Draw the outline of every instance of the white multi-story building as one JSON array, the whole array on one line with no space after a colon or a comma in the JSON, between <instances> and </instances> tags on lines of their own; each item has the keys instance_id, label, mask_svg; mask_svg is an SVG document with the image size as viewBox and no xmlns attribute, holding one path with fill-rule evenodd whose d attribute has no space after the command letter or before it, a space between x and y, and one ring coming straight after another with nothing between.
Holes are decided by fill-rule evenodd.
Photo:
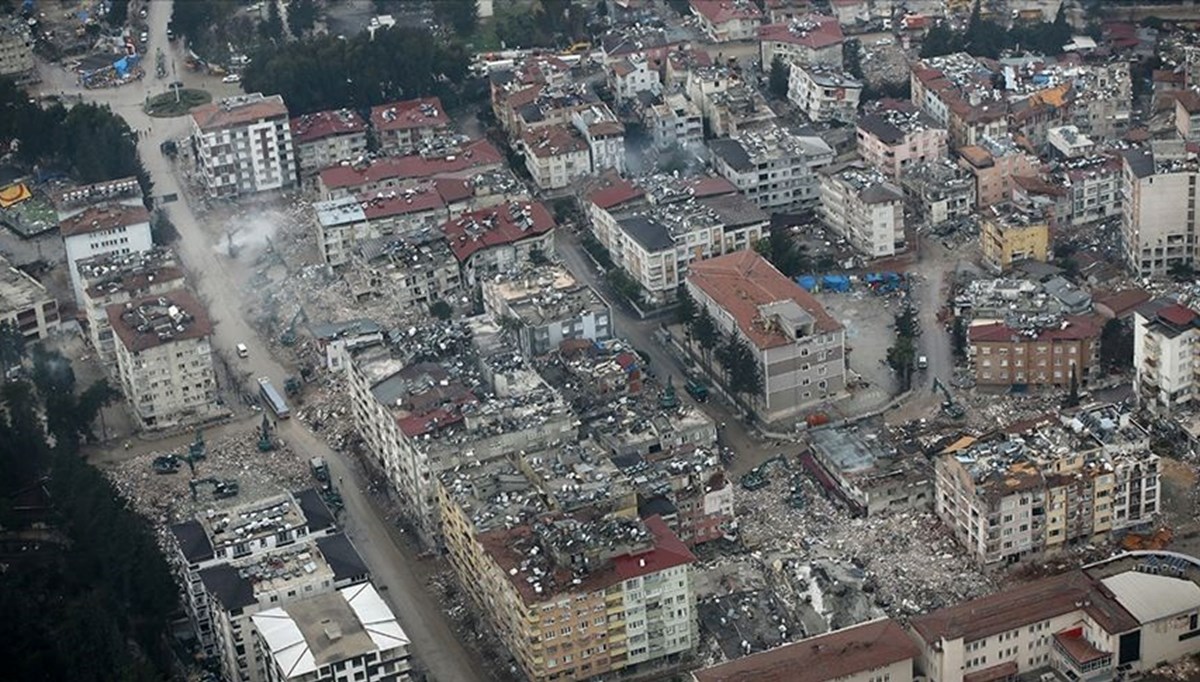
<instances>
[{"instance_id":1,"label":"white multi-story building","mask_svg":"<svg viewBox=\"0 0 1200 682\"><path fill-rule=\"evenodd\" d=\"M571 117L572 123L587 143L589 151L591 173L598 174L611 168L623 174L626 168L624 126L607 106L602 103L572 113Z\"/></svg>"},{"instance_id":2,"label":"white multi-story building","mask_svg":"<svg viewBox=\"0 0 1200 682\"><path fill-rule=\"evenodd\" d=\"M39 282L24 272L13 267L7 259L0 255L0 324L9 323L28 341L46 338L50 332L58 327L60 321L57 302Z\"/></svg>"},{"instance_id":3,"label":"white multi-story building","mask_svg":"<svg viewBox=\"0 0 1200 682\"><path fill-rule=\"evenodd\" d=\"M33 48L34 42L29 27L21 17L13 15L0 19L0 76L9 77L20 79L33 73L35 68Z\"/></svg>"},{"instance_id":4,"label":"white multi-story building","mask_svg":"<svg viewBox=\"0 0 1200 682\"><path fill-rule=\"evenodd\" d=\"M537 186L543 190L563 189L591 172L591 155L588 142L572 128L560 125L527 130L521 137L526 167Z\"/></svg>"},{"instance_id":5,"label":"white multi-story building","mask_svg":"<svg viewBox=\"0 0 1200 682\"><path fill-rule=\"evenodd\" d=\"M364 157L367 151L367 124L357 112L349 109L343 109L304 115L291 119L289 123L301 178L311 178L323 169L345 161L354 162Z\"/></svg>"},{"instance_id":6,"label":"white multi-story building","mask_svg":"<svg viewBox=\"0 0 1200 682\"><path fill-rule=\"evenodd\" d=\"M487 280L482 283L482 298L485 312L497 320L512 319L520 324L517 334L521 352L531 357L551 352L564 340L582 338L602 343L613 336L610 306L589 286L580 282L565 268L558 264L524 269L516 273Z\"/></svg>"},{"instance_id":7,"label":"white multi-story building","mask_svg":"<svg viewBox=\"0 0 1200 682\"><path fill-rule=\"evenodd\" d=\"M1200 377L1200 314L1184 306L1166 299L1158 299L1142 305L1134 313L1134 368L1137 376L1134 385L1139 405L1156 413L1168 415L1193 402L1197 395L1197 384Z\"/></svg>"},{"instance_id":8,"label":"white multi-story building","mask_svg":"<svg viewBox=\"0 0 1200 682\"><path fill-rule=\"evenodd\" d=\"M116 372L116 342L108 315L108 308L113 305L153 296L158 296L183 287L184 273L174 253L168 249L157 247L149 251L126 254L113 253L82 260L77 265L84 295L80 309L86 314L87 334L93 348L102 363L111 371Z\"/></svg>"},{"instance_id":9,"label":"white multi-story building","mask_svg":"<svg viewBox=\"0 0 1200 682\"><path fill-rule=\"evenodd\" d=\"M1175 266L1186 266L1195 264L1198 245L1195 207L1199 172L1195 153L1187 151L1182 142L1154 141L1149 147L1125 152L1121 194L1123 243L1127 268L1137 277L1164 276Z\"/></svg>"},{"instance_id":10,"label":"white multi-story building","mask_svg":"<svg viewBox=\"0 0 1200 682\"><path fill-rule=\"evenodd\" d=\"M265 96L259 92L227 98L195 108L191 113L193 147L196 163L196 172L210 197L229 197L290 188L297 184L297 172L287 108L279 95Z\"/></svg>"},{"instance_id":11,"label":"white multi-story building","mask_svg":"<svg viewBox=\"0 0 1200 682\"><path fill-rule=\"evenodd\" d=\"M108 204L91 206L60 221L59 227L64 244L68 269L76 302L83 305L84 293L77 265L84 260L110 254L125 255L148 251L153 248L149 212L141 205Z\"/></svg>"},{"instance_id":12,"label":"white multi-story building","mask_svg":"<svg viewBox=\"0 0 1200 682\"><path fill-rule=\"evenodd\" d=\"M861 82L843 73L840 69L823 66L793 65L789 72L788 99L805 113L810 121L817 122L837 121L846 123L855 121L857 117L857 110L863 87Z\"/></svg>"},{"instance_id":13,"label":"white multi-story building","mask_svg":"<svg viewBox=\"0 0 1200 682\"><path fill-rule=\"evenodd\" d=\"M855 162L826 168L821 171L820 213L826 225L844 238L861 254L869 258L889 257L905 250L903 192L878 171L866 168L863 164Z\"/></svg>"},{"instance_id":14,"label":"white multi-story building","mask_svg":"<svg viewBox=\"0 0 1200 682\"><path fill-rule=\"evenodd\" d=\"M643 119L654 140L655 147L660 150L665 150L676 146L685 148L702 144L704 135L702 114L699 108L681 93L673 93L664 97L663 101L646 108L643 113Z\"/></svg>"},{"instance_id":15,"label":"white multi-story building","mask_svg":"<svg viewBox=\"0 0 1200 682\"><path fill-rule=\"evenodd\" d=\"M722 333L735 335L745 342L757 361L762 379L763 394L747 397L758 417L766 423L795 417L808 407L826 401L843 392L845 385L845 331L841 324L829 315L815 298L781 273L754 250L745 250L692 264L687 279L688 290L698 306L707 310Z\"/></svg>"},{"instance_id":16,"label":"white multi-story building","mask_svg":"<svg viewBox=\"0 0 1200 682\"><path fill-rule=\"evenodd\" d=\"M929 682L960 682L964 680L1031 679L1109 680L1139 677L1162 664L1192 657L1200 648L1200 587L1197 583L1200 560L1178 552L1149 551L1121 554L1078 569L1014 586L996 593L914 617L908 625L920 652L917 669Z\"/></svg>"},{"instance_id":17,"label":"white multi-story building","mask_svg":"<svg viewBox=\"0 0 1200 682\"><path fill-rule=\"evenodd\" d=\"M251 614L366 580L369 572L348 538L337 531L332 514L315 489L276 495L199 515L195 519L170 526L175 551L170 558L182 590L184 606L196 634L201 654L219 665L227 680L238 682L263 682L264 672L260 659L255 657L249 630ZM200 494L209 494L203 485Z\"/></svg>"},{"instance_id":18,"label":"white multi-story building","mask_svg":"<svg viewBox=\"0 0 1200 682\"><path fill-rule=\"evenodd\" d=\"M257 655L262 658L264 671L262 682L329 682L336 681L371 682L407 682L410 678L410 640L387 605L370 583L362 583L267 610L252 616L254 628L253 644Z\"/></svg>"},{"instance_id":19,"label":"white multi-story building","mask_svg":"<svg viewBox=\"0 0 1200 682\"><path fill-rule=\"evenodd\" d=\"M784 212L813 205L819 198L819 169L833 162L834 150L818 136L796 136L778 125L763 130L742 132L735 138L711 140L710 147L714 168L761 208L770 212Z\"/></svg>"},{"instance_id":20,"label":"white multi-story building","mask_svg":"<svg viewBox=\"0 0 1200 682\"><path fill-rule=\"evenodd\" d=\"M213 326L203 305L187 290L177 290L162 295L146 297L108 306L107 310L110 326L117 339L115 344L118 375L127 400L141 425L149 429L161 429L207 419L217 414L216 381L210 342Z\"/></svg>"},{"instance_id":21,"label":"white multi-story building","mask_svg":"<svg viewBox=\"0 0 1200 682\"><path fill-rule=\"evenodd\" d=\"M654 95L662 93L662 82L660 72L649 64L647 57L643 54L633 54L614 63L609 67L608 80L611 89L617 102L623 104L636 100L641 92L648 92Z\"/></svg>"},{"instance_id":22,"label":"white multi-story building","mask_svg":"<svg viewBox=\"0 0 1200 682\"><path fill-rule=\"evenodd\" d=\"M438 97L429 97L379 105L372 108L370 114L370 123L383 153L393 155L407 154L415 150L421 141L434 138L449 131L449 118Z\"/></svg>"}]
</instances>

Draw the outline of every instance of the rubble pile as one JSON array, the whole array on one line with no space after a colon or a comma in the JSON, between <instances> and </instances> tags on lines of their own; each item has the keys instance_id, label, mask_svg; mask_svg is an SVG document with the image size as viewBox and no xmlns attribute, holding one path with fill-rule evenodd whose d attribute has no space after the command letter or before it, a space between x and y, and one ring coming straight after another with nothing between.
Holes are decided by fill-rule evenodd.
<instances>
[{"instance_id":1,"label":"rubble pile","mask_svg":"<svg viewBox=\"0 0 1200 682\"><path fill-rule=\"evenodd\" d=\"M155 458L174 455L184 460L188 453L188 447L140 454L106 469L105 473L137 511L159 528L187 520L206 510L230 506L278 494L283 491L303 489L312 485L305 462L285 442L279 441L275 450L263 453L258 448L259 437L256 429L206 444L206 458L194 463L194 471L185 463L173 474L156 474L153 465ZM237 481L239 491L237 495L223 499L215 499L212 484L198 483L194 498L190 481L210 480Z\"/></svg>"},{"instance_id":2,"label":"rubble pile","mask_svg":"<svg viewBox=\"0 0 1200 682\"><path fill-rule=\"evenodd\" d=\"M735 513L739 521L742 540L747 546L766 551L790 552L803 562L825 558L850 563L862 570L864 579L873 587L875 603L889 615L897 616L921 613L990 593L997 588L994 579L973 566L932 512L899 514L877 518L855 519L828 499L806 478L802 484L807 504L798 510L787 503L792 484L787 479L778 479L756 491L735 488Z\"/></svg>"}]
</instances>

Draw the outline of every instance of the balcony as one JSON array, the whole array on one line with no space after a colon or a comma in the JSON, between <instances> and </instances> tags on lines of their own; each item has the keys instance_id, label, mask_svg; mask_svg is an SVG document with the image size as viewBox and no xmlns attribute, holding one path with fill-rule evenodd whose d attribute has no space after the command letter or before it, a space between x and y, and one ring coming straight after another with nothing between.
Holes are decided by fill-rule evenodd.
<instances>
[{"instance_id":1,"label":"balcony","mask_svg":"<svg viewBox=\"0 0 1200 682\"><path fill-rule=\"evenodd\" d=\"M1067 674L1068 677L1085 682L1105 682L1113 679L1113 654L1099 650L1090 642L1083 637L1081 628L1074 628L1054 634L1053 654L1051 661L1053 667Z\"/></svg>"}]
</instances>

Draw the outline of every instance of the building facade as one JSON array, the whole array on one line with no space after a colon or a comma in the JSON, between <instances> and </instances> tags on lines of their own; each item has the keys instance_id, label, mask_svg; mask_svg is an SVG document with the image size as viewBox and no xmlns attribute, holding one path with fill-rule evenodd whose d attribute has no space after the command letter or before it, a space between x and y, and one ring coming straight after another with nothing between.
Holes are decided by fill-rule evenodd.
<instances>
[{"instance_id":1,"label":"building facade","mask_svg":"<svg viewBox=\"0 0 1200 682\"><path fill-rule=\"evenodd\" d=\"M267 191L287 189L297 184L297 168L287 108L279 95L265 96L258 92L228 98L192 109L192 142L197 174L209 197L233 197Z\"/></svg>"},{"instance_id":2,"label":"building facade","mask_svg":"<svg viewBox=\"0 0 1200 682\"><path fill-rule=\"evenodd\" d=\"M1194 208L1198 170L1196 155L1188 151L1182 142L1155 142L1148 147L1129 151L1123 154L1121 198L1122 216L1121 228L1127 269L1138 278L1168 275L1172 267L1192 265L1196 262L1197 226Z\"/></svg>"},{"instance_id":3,"label":"building facade","mask_svg":"<svg viewBox=\"0 0 1200 682\"><path fill-rule=\"evenodd\" d=\"M93 349L103 364L111 371L116 372L116 340L108 315L108 307L152 296L157 296L182 288L184 284L184 272L172 251L158 247L149 251L126 254L113 253L82 260L77 265L84 294L81 310L86 314L87 334Z\"/></svg>"},{"instance_id":4,"label":"building facade","mask_svg":"<svg viewBox=\"0 0 1200 682\"><path fill-rule=\"evenodd\" d=\"M769 423L797 416L807 407L841 393L845 386L845 331L811 295L783 275L754 251L746 250L691 264L687 282L688 291L699 306L707 310L722 333L736 335L744 340L755 356L763 381L763 394L749 398L759 419Z\"/></svg>"},{"instance_id":5,"label":"building facade","mask_svg":"<svg viewBox=\"0 0 1200 682\"><path fill-rule=\"evenodd\" d=\"M449 131L449 118L439 99L434 96L379 105L370 110L370 124L383 153L390 155L403 155L415 151L421 141L437 137Z\"/></svg>"},{"instance_id":6,"label":"building facade","mask_svg":"<svg viewBox=\"0 0 1200 682\"><path fill-rule=\"evenodd\" d=\"M857 130L858 151L865 163L898 181L909 166L944 159L948 152L948 133L925 114L902 104L895 108L881 110L858 119Z\"/></svg>"},{"instance_id":7,"label":"building facade","mask_svg":"<svg viewBox=\"0 0 1200 682\"><path fill-rule=\"evenodd\" d=\"M759 27L758 34L760 59L764 69L769 69L777 56L786 64L797 65L823 65L840 68L843 64L843 34L837 18L816 14L809 14L784 23L775 23Z\"/></svg>"},{"instance_id":8,"label":"building facade","mask_svg":"<svg viewBox=\"0 0 1200 682\"><path fill-rule=\"evenodd\" d=\"M834 165L821 171L820 215L826 225L849 242L853 248L868 259L890 257L905 250L904 199L902 190L874 169L868 169L860 163Z\"/></svg>"},{"instance_id":9,"label":"building facade","mask_svg":"<svg viewBox=\"0 0 1200 682\"><path fill-rule=\"evenodd\" d=\"M346 109L304 115L291 119L289 124L300 176L304 178L311 178L325 168L346 161L355 162L367 154L367 124L357 112Z\"/></svg>"},{"instance_id":10,"label":"building facade","mask_svg":"<svg viewBox=\"0 0 1200 682\"><path fill-rule=\"evenodd\" d=\"M834 150L818 136L797 136L775 125L761 131L747 131L733 138L712 140L709 145L714 169L733 184L759 207L769 212L785 212L813 206L819 199L819 169L833 163Z\"/></svg>"},{"instance_id":11,"label":"building facade","mask_svg":"<svg viewBox=\"0 0 1200 682\"><path fill-rule=\"evenodd\" d=\"M762 24L764 17L757 3L750 0L689 0L693 15L698 19L701 28L711 40L718 43L722 42L752 40L756 37L758 28Z\"/></svg>"},{"instance_id":12,"label":"building facade","mask_svg":"<svg viewBox=\"0 0 1200 682\"><path fill-rule=\"evenodd\" d=\"M6 16L0 23L0 76L11 77L19 80L33 73L35 68L33 47L34 43L30 30L23 19L17 16Z\"/></svg>"},{"instance_id":13,"label":"building facade","mask_svg":"<svg viewBox=\"0 0 1200 682\"><path fill-rule=\"evenodd\" d=\"M12 266L8 260L0 254L0 324L9 324L29 342L45 338L59 326L60 320L57 302L47 291L45 287L28 274Z\"/></svg>"},{"instance_id":14,"label":"building facade","mask_svg":"<svg viewBox=\"0 0 1200 682\"><path fill-rule=\"evenodd\" d=\"M526 167L538 188L545 190L556 190L565 188L591 173L591 153L587 140L573 129L565 126L550 126L526 131L521 138Z\"/></svg>"},{"instance_id":15,"label":"building facade","mask_svg":"<svg viewBox=\"0 0 1200 682\"><path fill-rule=\"evenodd\" d=\"M983 212L980 233L980 246L985 264L995 273L1001 273L1010 269L1013 265L1027 260L1047 262L1050 254L1049 225L1044 221L1019 211L1010 206L994 206Z\"/></svg>"},{"instance_id":16,"label":"building facade","mask_svg":"<svg viewBox=\"0 0 1200 682\"><path fill-rule=\"evenodd\" d=\"M1169 415L1191 404L1196 397L1200 368L1200 316L1191 309L1166 299L1156 299L1139 306L1134 312L1134 368L1136 375L1134 386L1139 405L1157 414Z\"/></svg>"},{"instance_id":17,"label":"building facade","mask_svg":"<svg viewBox=\"0 0 1200 682\"><path fill-rule=\"evenodd\" d=\"M510 276L490 279L482 283L482 296L485 312L496 319L513 319L519 324L518 334L520 351L530 357L541 355L557 349L562 341L569 339L586 339L597 342L608 341L613 335L610 306L590 287L576 280L565 267L554 265L524 269Z\"/></svg>"},{"instance_id":18,"label":"building facade","mask_svg":"<svg viewBox=\"0 0 1200 682\"><path fill-rule=\"evenodd\" d=\"M1069 387L1073 373L1081 387L1098 373L1098 355L1101 326L1095 319L1085 316L1069 316L1046 327L1015 328L1004 322L991 322L973 325L968 330L969 352L974 368L975 379L979 385L1035 385Z\"/></svg>"},{"instance_id":19,"label":"building facade","mask_svg":"<svg viewBox=\"0 0 1200 682\"><path fill-rule=\"evenodd\" d=\"M161 429L207 419L217 414L216 381L210 341L212 324L202 304L187 290L177 290L158 296L151 296L108 306L108 320L116 339L117 374L126 397L141 426L148 429Z\"/></svg>"},{"instance_id":20,"label":"building facade","mask_svg":"<svg viewBox=\"0 0 1200 682\"><path fill-rule=\"evenodd\" d=\"M919 223L935 228L948 223L963 221L973 214L976 202L974 178L970 173L947 159L918 163L904 170L900 178L900 183L904 193L909 214Z\"/></svg>"},{"instance_id":21,"label":"building facade","mask_svg":"<svg viewBox=\"0 0 1200 682\"><path fill-rule=\"evenodd\" d=\"M91 206L61 221L59 226L65 249L68 268L76 301L82 306L85 296L78 268L80 261L111 254L124 255L146 252L153 248L149 212L141 205L108 204Z\"/></svg>"},{"instance_id":22,"label":"building facade","mask_svg":"<svg viewBox=\"0 0 1200 682\"><path fill-rule=\"evenodd\" d=\"M812 122L825 122L834 121L846 123L855 121L857 117L857 110L863 87L862 83L846 75L839 69L818 65L811 66L793 65L789 71L788 99L805 113Z\"/></svg>"}]
</instances>

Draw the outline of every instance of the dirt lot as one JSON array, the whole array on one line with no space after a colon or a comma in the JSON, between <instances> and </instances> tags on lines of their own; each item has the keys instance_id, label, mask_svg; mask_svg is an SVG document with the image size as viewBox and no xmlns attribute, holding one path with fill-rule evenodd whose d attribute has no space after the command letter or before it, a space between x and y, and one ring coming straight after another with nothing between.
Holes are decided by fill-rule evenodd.
<instances>
[{"instance_id":1,"label":"dirt lot","mask_svg":"<svg viewBox=\"0 0 1200 682\"><path fill-rule=\"evenodd\" d=\"M846 342L851 370L861 377L867 385L856 390L847 411L860 413L879 408L898 392L897 381L891 369L886 363L886 354L895 337L891 327L895 314L899 312L901 299L898 294L884 295L874 293L859 285L845 293L824 292L815 294L826 310L846 328Z\"/></svg>"}]
</instances>

